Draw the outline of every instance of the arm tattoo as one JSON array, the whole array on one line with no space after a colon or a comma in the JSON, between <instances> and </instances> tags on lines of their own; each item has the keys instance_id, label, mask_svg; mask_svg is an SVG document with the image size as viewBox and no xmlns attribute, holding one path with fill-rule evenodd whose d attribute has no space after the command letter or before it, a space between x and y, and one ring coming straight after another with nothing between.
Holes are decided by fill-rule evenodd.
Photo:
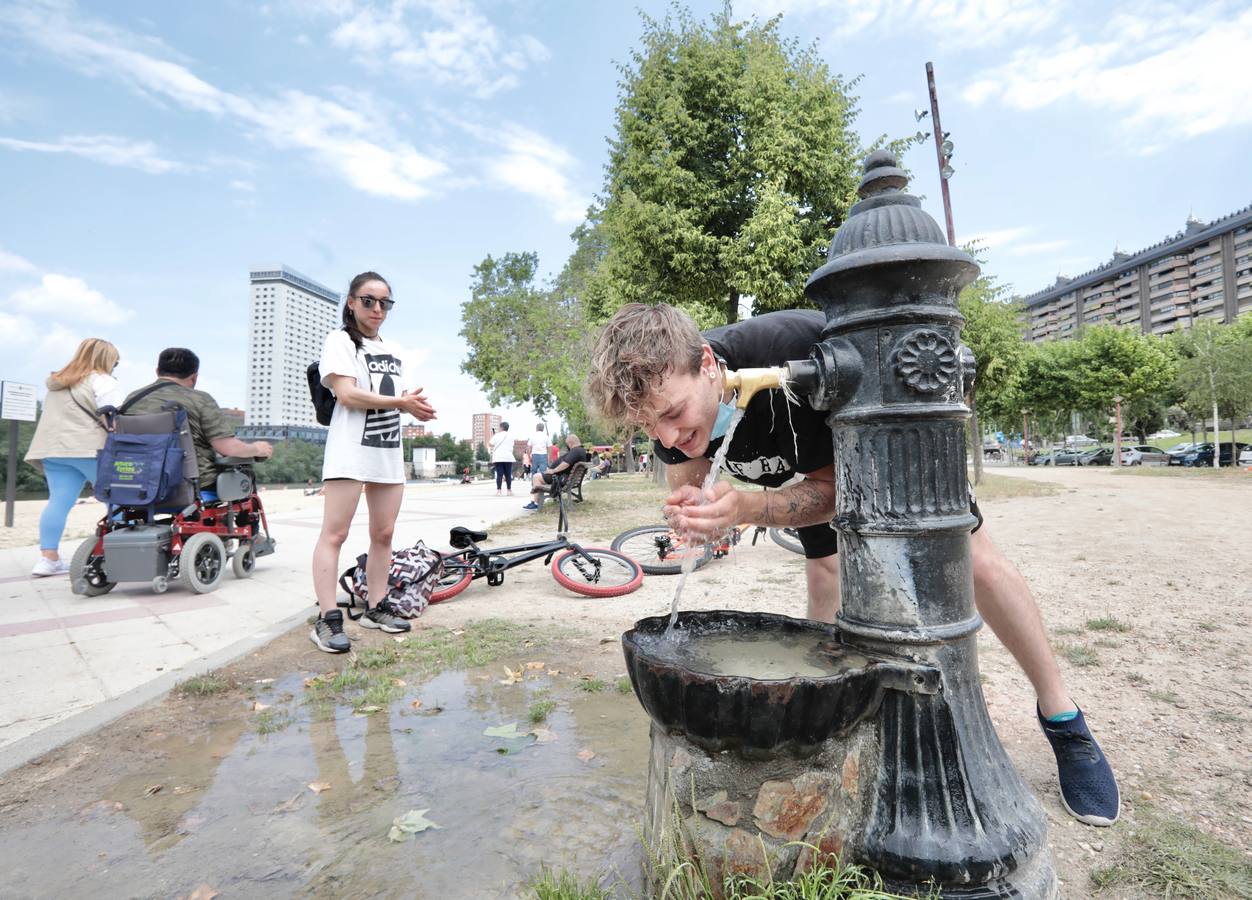
<instances>
[{"instance_id":1,"label":"arm tattoo","mask_svg":"<svg viewBox=\"0 0 1252 900\"><path fill-rule=\"evenodd\" d=\"M780 526L800 527L828 521L834 514L834 482L823 482L807 479L784 489L767 493L762 524Z\"/></svg>"}]
</instances>

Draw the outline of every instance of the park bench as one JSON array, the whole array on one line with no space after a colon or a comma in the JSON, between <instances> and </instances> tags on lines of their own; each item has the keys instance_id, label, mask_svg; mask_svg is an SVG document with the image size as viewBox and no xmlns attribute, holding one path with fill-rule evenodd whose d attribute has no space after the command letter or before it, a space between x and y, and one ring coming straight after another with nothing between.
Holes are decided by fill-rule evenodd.
<instances>
[{"instance_id":1,"label":"park bench","mask_svg":"<svg viewBox=\"0 0 1252 900\"><path fill-rule=\"evenodd\" d=\"M563 534L568 531L568 519L566 511L566 497L573 502L583 502L582 488L583 482L591 464L587 462L577 462L566 472L557 473L549 490L549 495L557 501L559 510L558 533Z\"/></svg>"}]
</instances>

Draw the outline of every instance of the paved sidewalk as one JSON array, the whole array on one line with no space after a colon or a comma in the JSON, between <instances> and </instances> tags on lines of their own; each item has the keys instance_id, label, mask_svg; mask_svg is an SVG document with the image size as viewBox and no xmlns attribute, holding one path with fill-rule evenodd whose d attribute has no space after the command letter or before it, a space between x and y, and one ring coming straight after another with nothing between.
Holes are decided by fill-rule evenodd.
<instances>
[{"instance_id":1,"label":"paved sidewalk","mask_svg":"<svg viewBox=\"0 0 1252 900\"><path fill-rule=\"evenodd\" d=\"M67 577L33 579L29 573L38 553L35 547L0 550L0 773L110 720L194 674L226 663L304 621L314 610L310 575L311 557L321 518L321 506L271 515L268 523L277 543L277 553L259 560L253 578L239 581L227 570L217 590L199 596L174 585L164 595L155 595L146 583L126 583L99 597L74 596ZM482 528L520 513L525 495L497 497L493 486L486 481L472 485L417 485L407 488L395 535L395 547L406 546L420 538L438 549L446 548L451 525ZM368 546L366 509L362 500L340 563L344 569ZM68 561L81 539L64 543L61 554Z\"/></svg>"}]
</instances>

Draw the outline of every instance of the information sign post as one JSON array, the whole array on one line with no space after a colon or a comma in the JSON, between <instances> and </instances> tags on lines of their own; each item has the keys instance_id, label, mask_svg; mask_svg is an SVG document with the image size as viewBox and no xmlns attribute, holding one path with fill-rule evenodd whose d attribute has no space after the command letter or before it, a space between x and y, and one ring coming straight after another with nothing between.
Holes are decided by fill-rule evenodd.
<instances>
[{"instance_id":1,"label":"information sign post","mask_svg":"<svg viewBox=\"0 0 1252 900\"><path fill-rule=\"evenodd\" d=\"M0 381L0 420L8 421L8 451L5 490L5 527L12 527L14 523L14 514L17 480L17 459L19 432L19 423L25 421L32 422L37 419L36 385L7 381Z\"/></svg>"}]
</instances>

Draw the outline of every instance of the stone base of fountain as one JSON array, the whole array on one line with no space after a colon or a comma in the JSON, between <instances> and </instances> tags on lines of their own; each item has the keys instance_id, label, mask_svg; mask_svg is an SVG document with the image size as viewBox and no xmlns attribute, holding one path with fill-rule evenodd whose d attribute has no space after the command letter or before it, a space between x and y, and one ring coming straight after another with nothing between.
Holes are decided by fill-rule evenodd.
<instances>
[{"instance_id":1,"label":"stone base of fountain","mask_svg":"<svg viewBox=\"0 0 1252 900\"><path fill-rule=\"evenodd\" d=\"M857 833L866 806L868 785L862 775L868 759L877 759L876 727L870 722L845 738L828 740L815 754L800 758L789 755L763 760L746 758L732 751L708 752L685 738L652 725L645 831L645 839L654 857L700 865L716 889L727 875L740 874L787 881L825 858L856 853L854 848L845 847L843 836Z\"/></svg>"}]
</instances>

